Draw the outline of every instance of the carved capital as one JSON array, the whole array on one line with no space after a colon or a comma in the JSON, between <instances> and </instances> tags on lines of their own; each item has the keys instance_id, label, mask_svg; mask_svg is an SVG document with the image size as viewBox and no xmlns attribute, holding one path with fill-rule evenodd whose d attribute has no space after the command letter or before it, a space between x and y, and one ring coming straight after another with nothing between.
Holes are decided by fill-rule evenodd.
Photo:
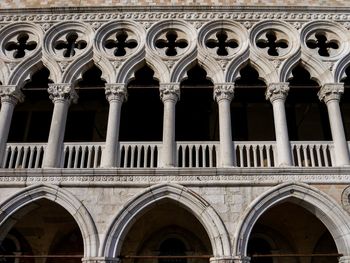
<instances>
[{"instance_id":1,"label":"carved capital","mask_svg":"<svg viewBox=\"0 0 350 263\"><path fill-rule=\"evenodd\" d=\"M269 84L267 89L265 93L265 96L266 100L270 100L270 102L272 102L276 100L281 100L285 101L288 94L289 88L289 83L283 82L279 82L281 83L273 83Z\"/></svg>"},{"instance_id":2,"label":"carved capital","mask_svg":"<svg viewBox=\"0 0 350 263\"><path fill-rule=\"evenodd\" d=\"M165 84L160 84L160 97L163 102L170 100L177 102L180 98L180 84L178 83L167 83Z\"/></svg>"},{"instance_id":3,"label":"carved capital","mask_svg":"<svg viewBox=\"0 0 350 263\"><path fill-rule=\"evenodd\" d=\"M54 84L49 84L48 92L50 95L49 97L54 103L60 101L71 102L72 100L75 104L77 102L78 96L74 89L73 90L72 84L68 84L64 83L58 84L52 83Z\"/></svg>"},{"instance_id":4,"label":"carved capital","mask_svg":"<svg viewBox=\"0 0 350 263\"><path fill-rule=\"evenodd\" d=\"M107 83L109 84L105 84L105 92L106 98L109 102L112 101L118 101L122 102L125 100L127 100L127 90L125 86L125 84L117 83Z\"/></svg>"},{"instance_id":5,"label":"carved capital","mask_svg":"<svg viewBox=\"0 0 350 263\"><path fill-rule=\"evenodd\" d=\"M221 100L225 99L231 101L233 101L232 100L234 96L234 83L224 83L222 84L216 84L214 88L214 101L215 99L218 103Z\"/></svg>"},{"instance_id":6,"label":"carved capital","mask_svg":"<svg viewBox=\"0 0 350 263\"><path fill-rule=\"evenodd\" d=\"M15 105L19 102L23 102L24 98L24 96L23 94L16 85L3 85L5 86L0 86L0 93L1 103L7 102L12 104Z\"/></svg>"},{"instance_id":7,"label":"carved capital","mask_svg":"<svg viewBox=\"0 0 350 263\"><path fill-rule=\"evenodd\" d=\"M318 96L320 100L325 102L326 103L327 103L332 100L340 100L341 96L344 92L344 84L342 83L329 83L323 85L318 93Z\"/></svg>"}]
</instances>

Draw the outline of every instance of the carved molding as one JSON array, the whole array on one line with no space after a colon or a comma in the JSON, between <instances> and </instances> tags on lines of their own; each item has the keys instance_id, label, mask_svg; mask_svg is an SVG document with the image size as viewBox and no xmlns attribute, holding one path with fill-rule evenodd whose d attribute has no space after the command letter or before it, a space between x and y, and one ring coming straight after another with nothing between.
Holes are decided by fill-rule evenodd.
<instances>
[{"instance_id":1,"label":"carved molding","mask_svg":"<svg viewBox=\"0 0 350 263\"><path fill-rule=\"evenodd\" d=\"M227 100L232 101L232 100L234 96L234 84L232 83L226 83L222 84L216 84L214 88L214 99L218 102L224 99Z\"/></svg>"},{"instance_id":2,"label":"carved molding","mask_svg":"<svg viewBox=\"0 0 350 263\"><path fill-rule=\"evenodd\" d=\"M268 87L265 94L266 99L271 101L271 103L275 101L276 100L285 100L288 94L289 88L289 83L285 83L281 82L282 83L270 83Z\"/></svg>"},{"instance_id":3,"label":"carved molding","mask_svg":"<svg viewBox=\"0 0 350 263\"><path fill-rule=\"evenodd\" d=\"M165 84L160 84L160 97L163 102L169 100L177 102L180 98L180 84L178 83L167 83Z\"/></svg>"},{"instance_id":4,"label":"carved molding","mask_svg":"<svg viewBox=\"0 0 350 263\"><path fill-rule=\"evenodd\" d=\"M12 104L15 105L19 102L23 102L24 98L24 94L19 90L17 86L13 85L7 85L3 86L0 86L0 93L1 103L7 102Z\"/></svg>"},{"instance_id":5,"label":"carved molding","mask_svg":"<svg viewBox=\"0 0 350 263\"><path fill-rule=\"evenodd\" d=\"M109 102L113 101L113 100L122 102L125 100L127 100L127 90L124 84L114 83L116 84L105 84L105 92L106 98Z\"/></svg>"},{"instance_id":6,"label":"carved molding","mask_svg":"<svg viewBox=\"0 0 350 263\"><path fill-rule=\"evenodd\" d=\"M72 84L68 84L62 83L64 84L49 84L48 92L50 95L49 97L54 103L60 101L69 102L69 104L72 100L75 103L77 101L78 97L77 93L75 91L72 86Z\"/></svg>"},{"instance_id":7,"label":"carved molding","mask_svg":"<svg viewBox=\"0 0 350 263\"><path fill-rule=\"evenodd\" d=\"M327 104L329 101L334 100L340 100L341 96L344 92L344 84L342 83L330 83L323 85L318 93L319 99Z\"/></svg>"}]
</instances>

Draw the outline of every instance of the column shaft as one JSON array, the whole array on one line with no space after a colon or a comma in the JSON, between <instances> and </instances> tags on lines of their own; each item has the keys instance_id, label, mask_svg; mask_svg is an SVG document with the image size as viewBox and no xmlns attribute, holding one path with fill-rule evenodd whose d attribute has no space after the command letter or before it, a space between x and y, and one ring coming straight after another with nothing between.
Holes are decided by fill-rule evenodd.
<instances>
[{"instance_id":1,"label":"column shaft","mask_svg":"<svg viewBox=\"0 0 350 263\"><path fill-rule=\"evenodd\" d=\"M318 95L321 101L322 100L326 103L328 112L329 119L332 136L334 148L334 153L336 165L339 166L350 165L350 161L348 145L346 139L341 115L340 110L339 103L341 95L344 91L343 84L333 84L325 84L321 89Z\"/></svg>"},{"instance_id":2,"label":"column shaft","mask_svg":"<svg viewBox=\"0 0 350 263\"><path fill-rule=\"evenodd\" d=\"M48 141L45 151L44 156L43 163L43 167L48 168L56 168L60 167L62 154L66 122L69 107L71 100L75 100L78 96L76 94L69 84L50 84L49 89L50 97L54 103L54 108L51 123Z\"/></svg>"},{"instance_id":3,"label":"column shaft","mask_svg":"<svg viewBox=\"0 0 350 263\"><path fill-rule=\"evenodd\" d=\"M219 115L219 124L220 146L220 167L229 167L234 166L235 155L234 154L234 147L232 138L231 117L231 110L230 105L234 95L234 84L216 84L214 91L214 97L218 103Z\"/></svg>"},{"instance_id":4,"label":"column shaft","mask_svg":"<svg viewBox=\"0 0 350 263\"><path fill-rule=\"evenodd\" d=\"M179 84L175 83L170 83L168 84L162 84L160 88L160 95L164 105L163 124L163 131L162 154L162 167L176 167L176 154L175 131L175 110L176 104L180 96L180 91Z\"/></svg>"},{"instance_id":5,"label":"column shaft","mask_svg":"<svg viewBox=\"0 0 350 263\"><path fill-rule=\"evenodd\" d=\"M268 88L266 92L266 99L269 99L271 101L273 108L274 122L276 142L277 160L276 166L290 166L293 164L290 144L287 125L285 109L285 100L289 90L288 83L271 83Z\"/></svg>"},{"instance_id":6,"label":"column shaft","mask_svg":"<svg viewBox=\"0 0 350 263\"><path fill-rule=\"evenodd\" d=\"M106 84L106 97L109 102L109 110L107 130L106 141L104 150L102 154L102 158L101 165L103 167L117 167L118 158L119 142L120 119L121 113L122 104L126 95L126 89L123 84Z\"/></svg>"},{"instance_id":7,"label":"column shaft","mask_svg":"<svg viewBox=\"0 0 350 263\"><path fill-rule=\"evenodd\" d=\"M1 107L0 114L0 169L2 166L4 161L3 159L5 154L7 141L11 124L12 117L14 108L18 101L23 101L23 94L17 90L16 86L0 86Z\"/></svg>"}]
</instances>

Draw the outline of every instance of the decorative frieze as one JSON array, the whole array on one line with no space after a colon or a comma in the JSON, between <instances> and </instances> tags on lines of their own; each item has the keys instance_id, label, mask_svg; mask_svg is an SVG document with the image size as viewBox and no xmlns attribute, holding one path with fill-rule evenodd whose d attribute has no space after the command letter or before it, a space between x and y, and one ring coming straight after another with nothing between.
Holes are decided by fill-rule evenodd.
<instances>
[{"instance_id":1,"label":"decorative frieze","mask_svg":"<svg viewBox=\"0 0 350 263\"><path fill-rule=\"evenodd\" d=\"M180 98L180 84L178 83L167 83L165 84L161 84L160 87L160 97L163 102L167 100L169 100L178 101Z\"/></svg>"},{"instance_id":2,"label":"decorative frieze","mask_svg":"<svg viewBox=\"0 0 350 263\"><path fill-rule=\"evenodd\" d=\"M110 83L106 84L105 85L105 94L108 101L116 100L122 102L125 100L127 100L127 90L125 86L125 84L118 83L108 84Z\"/></svg>"},{"instance_id":3,"label":"decorative frieze","mask_svg":"<svg viewBox=\"0 0 350 263\"><path fill-rule=\"evenodd\" d=\"M288 94L289 88L289 83L270 83L268 87L265 94L266 99L271 101L272 102L279 99L281 100L285 100Z\"/></svg>"},{"instance_id":4,"label":"decorative frieze","mask_svg":"<svg viewBox=\"0 0 350 263\"><path fill-rule=\"evenodd\" d=\"M344 92L344 84L342 83L329 83L324 85L323 85L318 93L319 98L320 100L325 102L326 103L331 100L340 100L341 96Z\"/></svg>"},{"instance_id":5,"label":"decorative frieze","mask_svg":"<svg viewBox=\"0 0 350 263\"><path fill-rule=\"evenodd\" d=\"M230 101L233 99L234 95L234 84L232 83L226 83L222 84L216 84L214 88L214 99L218 102L223 99L229 100Z\"/></svg>"},{"instance_id":6,"label":"decorative frieze","mask_svg":"<svg viewBox=\"0 0 350 263\"><path fill-rule=\"evenodd\" d=\"M49 97L54 103L58 101L66 101L70 102L72 101L75 103L77 101L78 97L77 93L75 91L72 86L72 84L67 84L64 83L60 84L49 84L48 92L50 95Z\"/></svg>"}]
</instances>

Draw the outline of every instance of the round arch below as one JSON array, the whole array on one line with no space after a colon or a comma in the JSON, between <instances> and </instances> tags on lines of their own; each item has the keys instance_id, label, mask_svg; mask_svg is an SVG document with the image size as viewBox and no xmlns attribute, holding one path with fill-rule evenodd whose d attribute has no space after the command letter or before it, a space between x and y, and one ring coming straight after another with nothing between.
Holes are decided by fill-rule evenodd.
<instances>
[{"instance_id":1,"label":"round arch below","mask_svg":"<svg viewBox=\"0 0 350 263\"><path fill-rule=\"evenodd\" d=\"M313 187L306 184L298 183L286 183L277 186L271 189L258 198L247 208L245 213L241 218L235 233L233 248L234 255L242 256L246 256L248 243L251 231L255 224L262 214L266 212L270 208L275 205L282 202L287 201L297 204L306 209L318 218L325 226L331 234L337 247L338 252L346 256L350 254L350 218L335 201L330 198L324 193Z\"/></svg>"},{"instance_id":2,"label":"round arch below","mask_svg":"<svg viewBox=\"0 0 350 263\"><path fill-rule=\"evenodd\" d=\"M231 256L231 248L228 233L221 219L210 204L193 191L182 186L173 184L161 184L148 188L132 200L124 207L113 221L101 246L100 256L109 258L113 258L121 252L123 241L133 224L143 212L154 205L159 201L168 199L176 202L195 216L203 226L207 233L211 243L214 258L225 258Z\"/></svg>"},{"instance_id":3,"label":"round arch below","mask_svg":"<svg viewBox=\"0 0 350 263\"><path fill-rule=\"evenodd\" d=\"M31 205L35 205L37 200L46 199L55 203L63 207L73 217L80 229L84 243L84 257L92 257L97 255L99 243L97 231L91 216L87 210L77 198L69 192L53 185L34 185L24 189L0 204L0 229L3 229L2 233L6 234L15 223L25 214L31 210ZM5 236L0 235L0 240Z\"/></svg>"}]
</instances>

